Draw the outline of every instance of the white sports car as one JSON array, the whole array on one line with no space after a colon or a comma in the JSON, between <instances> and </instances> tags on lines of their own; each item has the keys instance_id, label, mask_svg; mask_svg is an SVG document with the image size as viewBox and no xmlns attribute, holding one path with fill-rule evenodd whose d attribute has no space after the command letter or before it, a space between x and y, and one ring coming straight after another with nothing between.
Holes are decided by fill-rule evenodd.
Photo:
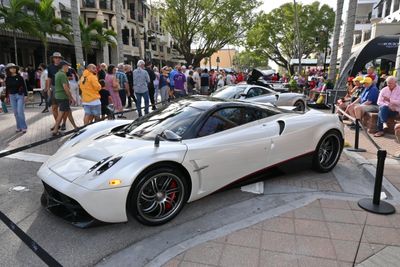
<instances>
[{"instance_id":1,"label":"white sports car","mask_svg":"<svg viewBox=\"0 0 400 267\"><path fill-rule=\"evenodd\" d=\"M270 103L279 106L295 106L297 111L304 111L306 107L306 98L303 94L295 93L280 93L268 88L257 85L247 84L243 84L231 85L222 87L215 91L212 95L212 97L224 99L236 99L254 102L266 103Z\"/></svg>"},{"instance_id":2,"label":"white sports car","mask_svg":"<svg viewBox=\"0 0 400 267\"><path fill-rule=\"evenodd\" d=\"M128 221L128 213L143 224L152 225L163 224L174 218L187 203L201 198L244 179L254 178L280 164L296 158L309 156L316 171L328 172L337 164L343 148L343 126L338 116L313 110L301 113L276 108L271 105L238 101L226 101L219 99L200 97L189 97L172 103L165 107L134 121L118 120L100 122L85 128L75 134L46 162L42 165L38 173L44 185L42 203L47 209L80 227L85 227L99 221L112 223Z\"/></svg>"}]
</instances>

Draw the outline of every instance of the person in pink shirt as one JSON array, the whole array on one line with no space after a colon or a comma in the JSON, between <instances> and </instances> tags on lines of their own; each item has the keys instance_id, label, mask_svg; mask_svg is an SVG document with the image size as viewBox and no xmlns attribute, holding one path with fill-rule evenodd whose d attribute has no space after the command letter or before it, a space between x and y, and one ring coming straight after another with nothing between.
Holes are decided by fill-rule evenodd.
<instances>
[{"instance_id":1,"label":"person in pink shirt","mask_svg":"<svg viewBox=\"0 0 400 267\"><path fill-rule=\"evenodd\" d=\"M386 80L387 86L382 89L379 95L377 103L379 105L379 109L377 126L378 130L374 137L380 137L384 135L384 129L388 129L387 121L389 117L394 117L398 115L400 111L400 87L397 83L397 79L393 76L389 76Z\"/></svg>"}]
</instances>

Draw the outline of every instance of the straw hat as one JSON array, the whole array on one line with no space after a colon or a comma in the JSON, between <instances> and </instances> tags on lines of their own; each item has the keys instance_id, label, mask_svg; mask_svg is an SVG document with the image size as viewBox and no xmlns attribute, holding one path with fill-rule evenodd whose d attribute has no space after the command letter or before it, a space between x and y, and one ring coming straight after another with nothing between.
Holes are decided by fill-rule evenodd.
<instances>
[{"instance_id":1,"label":"straw hat","mask_svg":"<svg viewBox=\"0 0 400 267\"><path fill-rule=\"evenodd\" d=\"M13 63L8 63L5 68L5 70L7 70L11 68L14 68L18 70L20 67L16 65Z\"/></svg>"},{"instance_id":2,"label":"straw hat","mask_svg":"<svg viewBox=\"0 0 400 267\"><path fill-rule=\"evenodd\" d=\"M62 54L58 52L54 52L52 56L49 58L52 59L56 57L59 58L63 59L65 58L61 55Z\"/></svg>"}]
</instances>

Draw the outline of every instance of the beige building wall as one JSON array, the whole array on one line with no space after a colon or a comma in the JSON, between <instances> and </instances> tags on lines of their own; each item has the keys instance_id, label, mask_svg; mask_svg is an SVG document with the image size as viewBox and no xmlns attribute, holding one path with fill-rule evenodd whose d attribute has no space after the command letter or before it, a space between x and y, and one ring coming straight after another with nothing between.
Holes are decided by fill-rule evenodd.
<instances>
[{"instance_id":1,"label":"beige building wall","mask_svg":"<svg viewBox=\"0 0 400 267\"><path fill-rule=\"evenodd\" d=\"M235 56L235 55L239 53L236 49L222 49L214 53L211 57L211 61L210 63L208 58L202 60L201 65L202 68L210 68L210 64L211 62L211 68L216 69L217 67L222 68L233 68L233 60ZM220 61L221 62L217 63L217 59L219 57Z\"/></svg>"}]
</instances>

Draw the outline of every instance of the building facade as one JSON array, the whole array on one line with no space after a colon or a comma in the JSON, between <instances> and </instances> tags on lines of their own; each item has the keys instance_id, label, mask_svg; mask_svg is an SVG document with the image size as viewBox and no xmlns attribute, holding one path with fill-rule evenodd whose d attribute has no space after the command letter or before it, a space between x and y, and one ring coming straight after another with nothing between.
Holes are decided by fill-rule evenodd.
<instances>
[{"instance_id":1,"label":"building facade","mask_svg":"<svg viewBox=\"0 0 400 267\"><path fill-rule=\"evenodd\" d=\"M200 64L200 68L216 69L220 68L225 69L233 69L234 67L234 60L235 56L239 53L238 50L234 49L224 48L214 53L211 57L203 59Z\"/></svg>"},{"instance_id":2,"label":"building facade","mask_svg":"<svg viewBox=\"0 0 400 267\"><path fill-rule=\"evenodd\" d=\"M117 0L79 0L79 8L80 16L86 25L97 19L103 22L105 28L114 30L122 39L122 49L123 59L125 63L134 64L140 59L144 59L148 61L152 61L156 66L159 65L183 63L183 59L173 47L174 41L169 34L164 31L161 26L162 20L156 9L152 8L145 0L121 0L122 8L121 13L121 19L117 20ZM35 66L44 61L44 49L42 44L34 38L23 33L17 33L18 51L18 62L23 66L31 65ZM100 49L95 48L94 53L87 56L87 63L97 63L118 64L118 45L106 45ZM58 51L62 53L65 58L75 64L74 47L69 41L62 37L52 36L49 40L49 56L54 51ZM12 36L11 32L0 31L0 63L15 62L14 55L14 48ZM54 0L54 5L57 17L70 20L71 14L71 6L69 0ZM120 33L116 30L120 28Z\"/></svg>"},{"instance_id":3,"label":"building facade","mask_svg":"<svg viewBox=\"0 0 400 267\"><path fill-rule=\"evenodd\" d=\"M352 52L354 52L365 46L368 41L382 35L400 35L400 0L358 0L356 19L353 41ZM339 50L338 55L340 61L340 57L342 49L344 32L342 31L339 43ZM386 68L390 69L395 66L393 62L384 62ZM378 66L382 64L382 62L378 62Z\"/></svg>"}]
</instances>

